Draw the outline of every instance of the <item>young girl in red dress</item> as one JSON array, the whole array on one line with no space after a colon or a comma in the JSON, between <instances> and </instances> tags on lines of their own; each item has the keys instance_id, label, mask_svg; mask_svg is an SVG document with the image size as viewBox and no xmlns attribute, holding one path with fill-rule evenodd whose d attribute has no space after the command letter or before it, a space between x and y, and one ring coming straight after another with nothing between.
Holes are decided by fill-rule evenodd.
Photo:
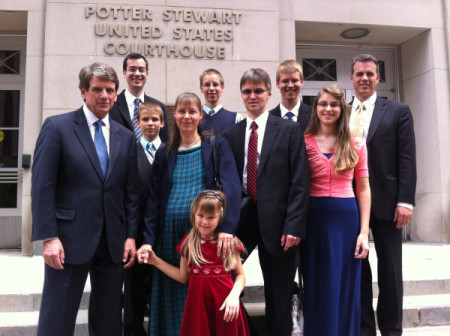
<instances>
[{"instance_id":1,"label":"young girl in red dress","mask_svg":"<svg viewBox=\"0 0 450 336\"><path fill-rule=\"evenodd\" d=\"M152 250L139 257L156 267L174 280L185 283L189 280L188 294L184 312L180 335L228 335L250 335L244 306L239 298L245 284L245 277L240 255L244 250L242 243L234 237L234 246L224 259L217 255L217 239L219 226L223 218L226 207L225 195L221 191L206 190L198 194L191 206L191 220L192 228L189 234L184 237L176 248L181 257L179 268L169 264L155 255ZM230 272L233 271L235 278L234 284Z\"/></svg>"}]
</instances>

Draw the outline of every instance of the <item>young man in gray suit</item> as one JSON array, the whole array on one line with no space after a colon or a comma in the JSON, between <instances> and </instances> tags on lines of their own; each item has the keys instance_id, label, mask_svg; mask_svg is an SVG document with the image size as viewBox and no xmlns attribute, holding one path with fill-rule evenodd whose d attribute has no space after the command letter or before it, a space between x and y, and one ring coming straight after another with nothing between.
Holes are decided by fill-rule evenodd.
<instances>
[{"instance_id":1,"label":"young man in gray suit","mask_svg":"<svg viewBox=\"0 0 450 336\"><path fill-rule=\"evenodd\" d=\"M135 240L137 228L138 196L136 142L133 133L109 118L108 114L115 101L119 83L117 74L110 65L94 63L81 69L79 76L81 95L85 104L76 111L46 118L36 144L32 174L32 191L33 241L43 241L43 254L45 262L45 276L37 335L73 335L77 313L87 277L90 273L91 290L89 309L89 333L97 335L122 335L122 281L123 269L131 266L135 259Z\"/></svg>"}]
</instances>

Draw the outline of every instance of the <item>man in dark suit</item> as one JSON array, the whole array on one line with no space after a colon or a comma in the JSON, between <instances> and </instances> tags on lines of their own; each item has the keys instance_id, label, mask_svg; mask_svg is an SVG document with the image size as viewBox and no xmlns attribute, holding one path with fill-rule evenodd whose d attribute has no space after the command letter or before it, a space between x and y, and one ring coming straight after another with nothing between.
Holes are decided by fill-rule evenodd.
<instances>
[{"instance_id":1,"label":"man in dark suit","mask_svg":"<svg viewBox=\"0 0 450 336\"><path fill-rule=\"evenodd\" d=\"M77 313L88 273L90 274L91 290L89 309L89 333L97 335L121 335L122 280L123 268L131 267L135 258L135 240L137 228L138 193L135 137L131 132L109 118L108 114L115 101L119 83L117 75L113 68L106 64L94 63L81 69L79 76L81 95L85 103L82 108L72 112L47 118L43 125L36 145L32 175L32 189L33 241L43 241L43 254L45 261L45 275L38 329L38 335L73 335Z\"/></svg>"},{"instance_id":2,"label":"man in dark suit","mask_svg":"<svg viewBox=\"0 0 450 336\"><path fill-rule=\"evenodd\" d=\"M378 281L379 291L377 311L378 326L383 336L402 335L403 292L402 269L402 228L410 223L415 202L416 170L415 138L411 111L407 105L377 97L376 88L380 77L377 59L371 55L359 55L353 58L351 79L355 92L350 121L350 126L353 133L366 139L368 154L369 177L372 199L370 226L373 235L378 261ZM361 335L376 335L375 318L373 308L372 277L369 259L364 259L362 264L361 315Z\"/></svg>"},{"instance_id":3,"label":"man in dark suit","mask_svg":"<svg viewBox=\"0 0 450 336\"><path fill-rule=\"evenodd\" d=\"M151 101L158 103L163 111L164 117L164 122L167 126L167 113L164 104L156 99L146 95L144 92L144 87L148 78L148 63L146 59L143 55L136 53L131 53L124 58L123 65L123 75L127 82L127 88L120 93L117 97L117 100L110 113L111 118L127 128L135 132L137 143L143 135L137 125L137 120L136 116L138 107L142 102ZM169 142L169 135L168 126L161 129L160 137L163 142Z\"/></svg>"},{"instance_id":4,"label":"man in dark suit","mask_svg":"<svg viewBox=\"0 0 450 336\"><path fill-rule=\"evenodd\" d=\"M237 228L236 234L243 242L250 254L257 245L260 263L264 279L264 288L266 303L266 319L270 335L290 335L292 328L291 308L292 304L292 285L294 281L296 267L295 256L300 240L304 237L307 207L309 196L309 174L306 150L300 125L268 114L267 104L271 94L271 84L269 75L263 69L249 69L241 78L240 86L242 98L247 110L247 118L224 131L223 135L230 143L244 191L252 198L246 215Z\"/></svg>"},{"instance_id":5,"label":"man in dark suit","mask_svg":"<svg viewBox=\"0 0 450 336\"><path fill-rule=\"evenodd\" d=\"M159 137L160 129L164 127L163 111L158 103L150 101L146 101L140 105L137 113L138 125L142 132L142 137L140 141L137 145L137 153L139 177L139 194L140 198L139 215L139 223L136 241L136 247L139 248L143 242L144 220L146 207L146 203L149 192L149 185L152 171L152 167L157 149L163 144ZM148 265L136 263L130 268L124 271L124 335L137 336L146 336L147 333L143 325L146 306L151 284L152 268Z\"/></svg>"},{"instance_id":6,"label":"man in dark suit","mask_svg":"<svg viewBox=\"0 0 450 336\"><path fill-rule=\"evenodd\" d=\"M205 98L205 103L203 107L203 111L202 126L204 130L210 131L214 131L215 134L219 134L224 130L235 123L236 123L243 119L239 113L231 112L225 109L220 102L220 98L224 88L224 81L223 77L219 71L215 69L206 69L200 77L200 89Z\"/></svg>"},{"instance_id":7,"label":"man in dark suit","mask_svg":"<svg viewBox=\"0 0 450 336\"><path fill-rule=\"evenodd\" d=\"M279 66L276 75L276 84L281 94L282 98L281 103L274 108L269 113L275 116L294 121L299 122L304 132L309 124L310 116L311 118L312 107L306 104L301 101L299 95L304 82L302 67L296 60L285 60Z\"/></svg>"}]
</instances>

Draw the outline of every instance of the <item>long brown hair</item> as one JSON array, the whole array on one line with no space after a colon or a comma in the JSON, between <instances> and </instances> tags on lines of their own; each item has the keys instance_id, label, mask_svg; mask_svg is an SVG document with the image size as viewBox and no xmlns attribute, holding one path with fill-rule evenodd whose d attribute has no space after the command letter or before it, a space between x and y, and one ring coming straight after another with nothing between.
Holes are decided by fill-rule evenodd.
<instances>
[{"instance_id":1,"label":"long brown hair","mask_svg":"<svg viewBox=\"0 0 450 336\"><path fill-rule=\"evenodd\" d=\"M182 254L183 256L187 256L187 264L193 263L199 268L201 263L211 263L203 257L201 250L201 235L195 224L195 213L200 210L206 213L219 213L219 224L216 229L216 235L218 233L226 211L226 200L225 196L221 191L211 190L204 190L196 196L191 205L191 215L190 217L192 228L187 238L181 248ZM236 249L238 242L235 237L233 247L223 261L224 268L228 271L235 268L237 260L237 253L239 253Z\"/></svg>"},{"instance_id":2,"label":"long brown hair","mask_svg":"<svg viewBox=\"0 0 450 336\"><path fill-rule=\"evenodd\" d=\"M184 105L189 106L193 105L197 107L201 115L202 111L202 107L200 98L195 94L191 92L184 92L178 96L175 102L174 108L175 114L179 105ZM181 136L180 131L177 124L175 119L173 120L170 140L168 146L168 153L179 146L181 142ZM197 127L198 134L202 137L203 129L200 120ZM173 116L174 119L176 118Z\"/></svg>"},{"instance_id":3,"label":"long brown hair","mask_svg":"<svg viewBox=\"0 0 450 336\"><path fill-rule=\"evenodd\" d=\"M344 91L336 85L330 85L322 87L319 92L314 101L313 110L309 124L304 134L309 134L316 135L320 128L320 121L317 115L317 108L320 97L324 94L327 93L331 95L339 101L341 113L337 121L337 135L338 143L335 154L334 163L334 169L336 173L340 173L355 167L359 160L359 158L353 144L349 127L350 109L349 105L346 102L344 96Z\"/></svg>"}]
</instances>

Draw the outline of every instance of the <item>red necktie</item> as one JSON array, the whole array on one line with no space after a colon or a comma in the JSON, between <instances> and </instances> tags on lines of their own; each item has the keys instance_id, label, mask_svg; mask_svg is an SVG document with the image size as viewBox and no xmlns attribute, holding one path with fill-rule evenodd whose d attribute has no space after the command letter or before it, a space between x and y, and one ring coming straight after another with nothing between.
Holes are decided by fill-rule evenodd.
<instances>
[{"instance_id":1,"label":"red necktie","mask_svg":"<svg viewBox=\"0 0 450 336\"><path fill-rule=\"evenodd\" d=\"M251 125L252 130L250 136L248 147L247 160L247 192L252 198L255 203L257 200L257 155L258 135L257 131L258 125L253 121Z\"/></svg>"}]
</instances>

